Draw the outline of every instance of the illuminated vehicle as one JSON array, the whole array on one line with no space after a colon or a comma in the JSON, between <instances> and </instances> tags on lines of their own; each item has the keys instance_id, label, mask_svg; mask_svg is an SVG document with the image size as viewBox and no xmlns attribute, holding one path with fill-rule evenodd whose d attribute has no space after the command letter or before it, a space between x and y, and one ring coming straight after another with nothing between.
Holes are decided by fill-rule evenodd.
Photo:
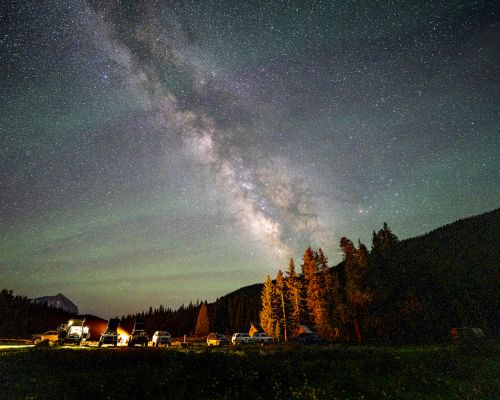
<instances>
[{"instance_id":1,"label":"illuminated vehicle","mask_svg":"<svg viewBox=\"0 0 500 400\"><path fill-rule=\"evenodd\" d=\"M116 347L118 344L118 334L117 330L119 325L119 319L116 318L109 320L108 325L106 331L102 333L99 342L98 346L100 347L103 345L108 344L112 345Z\"/></svg>"},{"instance_id":2,"label":"illuminated vehicle","mask_svg":"<svg viewBox=\"0 0 500 400\"><path fill-rule=\"evenodd\" d=\"M128 347L132 347L137 344L146 347L148 346L149 338L147 334L144 329L145 325L145 321L141 319L137 319L135 323L134 328L128 339Z\"/></svg>"},{"instance_id":3,"label":"illuminated vehicle","mask_svg":"<svg viewBox=\"0 0 500 400\"><path fill-rule=\"evenodd\" d=\"M46 340L53 343L57 343L59 339L59 332L55 330L51 330L53 331L48 331L44 333L39 334L35 334L31 336L32 339L34 344L38 344L43 341Z\"/></svg>"},{"instance_id":4,"label":"illuminated vehicle","mask_svg":"<svg viewBox=\"0 0 500 400\"><path fill-rule=\"evenodd\" d=\"M164 345L168 347L170 346L172 338L170 333L166 331L156 331L153 336L152 339L152 346L156 346L157 347L160 345Z\"/></svg>"},{"instance_id":5,"label":"illuminated vehicle","mask_svg":"<svg viewBox=\"0 0 500 400\"><path fill-rule=\"evenodd\" d=\"M207 345L208 347L215 346L225 346L229 345L229 341L223 334L217 333L210 333L207 337Z\"/></svg>"},{"instance_id":6,"label":"illuminated vehicle","mask_svg":"<svg viewBox=\"0 0 500 400\"><path fill-rule=\"evenodd\" d=\"M90 337L89 327L84 325L86 319L71 319L68 324L63 326L63 332L60 332L59 336L59 340L60 344L73 343L79 345Z\"/></svg>"},{"instance_id":7,"label":"illuminated vehicle","mask_svg":"<svg viewBox=\"0 0 500 400\"><path fill-rule=\"evenodd\" d=\"M255 343L266 344L270 344L274 342L274 339L265 333L263 332L257 332L253 334L252 337L254 339Z\"/></svg>"},{"instance_id":8,"label":"illuminated vehicle","mask_svg":"<svg viewBox=\"0 0 500 400\"><path fill-rule=\"evenodd\" d=\"M247 344L251 344L256 343L256 342L253 337L252 337L247 333L234 333L232 336L231 343L234 345Z\"/></svg>"}]
</instances>

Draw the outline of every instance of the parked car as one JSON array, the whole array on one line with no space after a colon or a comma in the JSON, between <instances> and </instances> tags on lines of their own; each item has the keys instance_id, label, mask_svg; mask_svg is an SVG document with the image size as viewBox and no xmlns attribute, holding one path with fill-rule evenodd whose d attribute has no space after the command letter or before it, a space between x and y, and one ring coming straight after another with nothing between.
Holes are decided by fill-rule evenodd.
<instances>
[{"instance_id":1,"label":"parked car","mask_svg":"<svg viewBox=\"0 0 500 400\"><path fill-rule=\"evenodd\" d=\"M270 336L263 332L255 332L251 337L254 339L255 343L266 344L270 344L274 342L274 338L270 337Z\"/></svg>"},{"instance_id":2,"label":"parked car","mask_svg":"<svg viewBox=\"0 0 500 400\"><path fill-rule=\"evenodd\" d=\"M85 319L75 319L68 320L68 324L64 325L59 334L59 340L60 344L73 343L79 345L90 337L89 327L84 325L85 323Z\"/></svg>"},{"instance_id":3,"label":"parked car","mask_svg":"<svg viewBox=\"0 0 500 400\"><path fill-rule=\"evenodd\" d=\"M215 346L226 346L229 344L229 340L222 334L218 333L210 333L207 337L207 345L208 347Z\"/></svg>"},{"instance_id":4,"label":"parked car","mask_svg":"<svg viewBox=\"0 0 500 400\"><path fill-rule=\"evenodd\" d=\"M115 348L118 344L118 335L117 331L119 324L120 320L116 318L109 320L108 325L106 331L102 333L100 337L98 346L100 347L105 344L109 344L115 346Z\"/></svg>"},{"instance_id":5,"label":"parked car","mask_svg":"<svg viewBox=\"0 0 500 400\"><path fill-rule=\"evenodd\" d=\"M309 333L300 336L296 339L298 344L305 345L318 345L323 343L323 341L320 337L313 333Z\"/></svg>"},{"instance_id":6,"label":"parked car","mask_svg":"<svg viewBox=\"0 0 500 400\"><path fill-rule=\"evenodd\" d=\"M141 319L137 319L135 323L134 328L128 339L128 347L132 347L138 344L147 347L149 341L149 337L144 329L145 321Z\"/></svg>"},{"instance_id":7,"label":"parked car","mask_svg":"<svg viewBox=\"0 0 500 400\"><path fill-rule=\"evenodd\" d=\"M252 337L247 333L234 333L232 336L231 343L234 345L247 344L251 344L256 343L256 342L253 337Z\"/></svg>"},{"instance_id":8,"label":"parked car","mask_svg":"<svg viewBox=\"0 0 500 400\"><path fill-rule=\"evenodd\" d=\"M51 330L44 333L31 335L31 338L34 344L37 344L45 340L47 340L50 342L57 343L59 339L59 331L55 330Z\"/></svg>"},{"instance_id":9,"label":"parked car","mask_svg":"<svg viewBox=\"0 0 500 400\"><path fill-rule=\"evenodd\" d=\"M459 346L463 349L470 350L486 354L490 354L496 342L494 337L485 335L485 334L481 328L474 328L464 327L460 328L454 327L450 329L452 343Z\"/></svg>"},{"instance_id":10,"label":"parked car","mask_svg":"<svg viewBox=\"0 0 500 400\"><path fill-rule=\"evenodd\" d=\"M470 328L466 327L460 328L454 327L450 329L452 343L456 344L469 343L480 343L484 341L486 336L485 335L481 328Z\"/></svg>"},{"instance_id":11,"label":"parked car","mask_svg":"<svg viewBox=\"0 0 500 400\"><path fill-rule=\"evenodd\" d=\"M164 345L168 347L171 345L172 338L170 333L166 331L156 331L153 336L152 339L152 346L156 346L157 347L160 345Z\"/></svg>"}]
</instances>

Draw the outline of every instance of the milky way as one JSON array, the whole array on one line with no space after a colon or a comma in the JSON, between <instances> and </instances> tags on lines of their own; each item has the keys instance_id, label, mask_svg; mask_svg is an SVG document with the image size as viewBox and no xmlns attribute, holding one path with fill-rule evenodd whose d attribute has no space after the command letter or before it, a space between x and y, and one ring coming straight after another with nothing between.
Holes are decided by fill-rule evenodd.
<instances>
[{"instance_id":1,"label":"milky way","mask_svg":"<svg viewBox=\"0 0 500 400\"><path fill-rule=\"evenodd\" d=\"M497 2L422 1L417 3L355 2L87 1L53 1L6 1L0 7L0 285L31 297L63 292L85 312L111 316L162 304L173 307L199 299L212 299L286 268L289 256L299 261L306 246L323 247L332 264L339 261L338 242L343 235L369 244L371 235L385 220L400 238L418 235L455 220L500 206L499 146L500 106L500 23Z\"/></svg>"}]
</instances>

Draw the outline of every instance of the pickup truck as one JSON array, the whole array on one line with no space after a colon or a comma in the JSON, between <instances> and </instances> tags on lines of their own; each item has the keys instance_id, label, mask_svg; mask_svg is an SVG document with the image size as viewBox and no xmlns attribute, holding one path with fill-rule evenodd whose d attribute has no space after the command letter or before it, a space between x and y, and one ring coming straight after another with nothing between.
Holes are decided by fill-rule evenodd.
<instances>
[{"instance_id":1,"label":"pickup truck","mask_svg":"<svg viewBox=\"0 0 500 400\"><path fill-rule=\"evenodd\" d=\"M255 342L254 338L252 337L247 333L234 333L232 336L231 342L233 345L250 344L254 344Z\"/></svg>"},{"instance_id":2,"label":"pickup truck","mask_svg":"<svg viewBox=\"0 0 500 400\"><path fill-rule=\"evenodd\" d=\"M61 345L68 343L73 343L79 345L87 340L90 336L90 332L89 327L85 325L85 318L81 319L72 319L67 322L69 324L63 325L59 333L59 341Z\"/></svg>"},{"instance_id":3,"label":"pickup truck","mask_svg":"<svg viewBox=\"0 0 500 400\"><path fill-rule=\"evenodd\" d=\"M145 321L141 319L136 319L133 331L130 335L127 343L128 347L133 347L137 344L141 345L144 347L148 347L149 337L144 329L145 325Z\"/></svg>"},{"instance_id":4,"label":"pickup truck","mask_svg":"<svg viewBox=\"0 0 500 400\"><path fill-rule=\"evenodd\" d=\"M222 334L218 333L210 333L207 338L207 345L208 347L215 346L225 346L229 344L229 340Z\"/></svg>"},{"instance_id":5,"label":"pickup truck","mask_svg":"<svg viewBox=\"0 0 500 400\"><path fill-rule=\"evenodd\" d=\"M59 340L59 331L55 330L51 330L53 331L48 331L44 333L39 334L35 334L31 336L32 339L34 344L37 345L45 340L46 340L50 343L54 344L58 342Z\"/></svg>"},{"instance_id":6,"label":"pickup truck","mask_svg":"<svg viewBox=\"0 0 500 400\"><path fill-rule=\"evenodd\" d=\"M108 323L107 329L101 334L98 345L100 347L104 345L105 344L110 344L116 347L118 343L118 334L117 332L120 320L116 318L112 318Z\"/></svg>"},{"instance_id":7,"label":"pickup truck","mask_svg":"<svg viewBox=\"0 0 500 400\"><path fill-rule=\"evenodd\" d=\"M274 339L265 333L263 332L257 332L253 334L252 338L253 338L255 343L266 344L270 344L274 342Z\"/></svg>"},{"instance_id":8,"label":"pickup truck","mask_svg":"<svg viewBox=\"0 0 500 400\"><path fill-rule=\"evenodd\" d=\"M165 331L156 331L153 336L152 339L152 344L153 348L154 346L158 347L160 345L165 345L166 347L170 347L172 340L171 334L169 332Z\"/></svg>"}]
</instances>

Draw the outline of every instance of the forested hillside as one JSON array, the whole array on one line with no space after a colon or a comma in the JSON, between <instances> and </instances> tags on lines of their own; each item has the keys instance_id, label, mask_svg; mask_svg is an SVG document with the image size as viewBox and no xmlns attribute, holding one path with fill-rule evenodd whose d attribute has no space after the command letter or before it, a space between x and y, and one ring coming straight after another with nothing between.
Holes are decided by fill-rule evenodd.
<instances>
[{"instance_id":1,"label":"forested hillside","mask_svg":"<svg viewBox=\"0 0 500 400\"><path fill-rule=\"evenodd\" d=\"M210 330L229 334L241 330L245 331L252 321L258 321L259 317L261 284L255 284L237 290L216 300L215 302L207 304ZM169 331L173 335L178 337L184 335L193 335L195 331L198 314L202 303L198 302L195 305L191 303L187 306L182 305L179 309L175 310L161 306L155 309L150 308L147 312L123 316L121 320L121 326L130 332L132 329L136 318L144 318L146 322L145 330L152 334L156 330L164 329Z\"/></svg>"},{"instance_id":2,"label":"forested hillside","mask_svg":"<svg viewBox=\"0 0 500 400\"><path fill-rule=\"evenodd\" d=\"M261 324L276 336L285 337L285 330L289 337L294 335L296 327L302 322L313 326L323 337L335 341L371 340L393 342L441 341L447 338L451 327L473 326L480 327L491 335L496 334L499 325L500 249L498 245L500 221L500 209L478 216L458 221L416 238L400 241L385 222L381 230L373 233L370 251L363 243L355 244L346 237L341 238L339 247L343 254L344 261L333 268L327 268L327 256L320 250L306 249L301 263L302 273L301 280L295 279L293 269L285 275L279 272L274 283L268 278L265 283L262 298ZM290 294L294 287L299 287L300 298L295 302Z\"/></svg>"},{"instance_id":3,"label":"forested hillside","mask_svg":"<svg viewBox=\"0 0 500 400\"><path fill-rule=\"evenodd\" d=\"M260 297L263 284L255 284L253 285L241 288L218 299L215 302L208 305L209 314L212 325L212 331L231 333L242 331L247 331L251 322L259 320L259 313L261 305Z\"/></svg>"},{"instance_id":4,"label":"forested hillside","mask_svg":"<svg viewBox=\"0 0 500 400\"><path fill-rule=\"evenodd\" d=\"M479 326L493 335L500 325L500 248L499 244L500 232L500 208L488 213L458 221L435 230L425 235L400 242L391 253L388 262L378 275L385 286L385 309L397 315L399 309L414 300L414 310L393 321L393 327L387 326L386 332L390 332L390 338L401 333L410 339L440 337L448 332L449 326Z\"/></svg>"},{"instance_id":5,"label":"forested hillside","mask_svg":"<svg viewBox=\"0 0 500 400\"><path fill-rule=\"evenodd\" d=\"M497 242L500 235L500 209L480 215L461 220L442 227L422 236L399 241L386 225L378 232L374 232L370 250L362 244L358 244L358 248L346 237L340 248L346 253L352 252L348 270L344 261L333 267L328 267L328 282L337 286L333 295L326 299L325 313L330 321L322 327L317 315L312 315L307 305L307 288L302 286L303 300L300 321L313 325L325 336L340 341L365 340L381 340L393 342L433 341L446 339L451 326L479 326L493 335L499 325L500 249ZM263 284L255 284L237 290L218 299L208 305L211 330L229 333L247 330L251 321L257 321L261 318ZM175 335L194 333L200 303L175 310L155 309L138 315L146 318L147 326L169 329ZM305 258L310 257L314 265L311 276L319 276L327 270L327 256L321 253L324 259L317 261L318 253L308 248L299 264L302 271L296 279L306 285L308 278L304 276ZM275 327L282 322L279 315L275 315L271 333L283 336L283 327ZM363 269L356 269L361 255L365 257ZM135 314L124 319L125 325L132 325ZM294 325L289 321L288 331ZM313 284L321 285L321 279Z\"/></svg>"}]
</instances>

